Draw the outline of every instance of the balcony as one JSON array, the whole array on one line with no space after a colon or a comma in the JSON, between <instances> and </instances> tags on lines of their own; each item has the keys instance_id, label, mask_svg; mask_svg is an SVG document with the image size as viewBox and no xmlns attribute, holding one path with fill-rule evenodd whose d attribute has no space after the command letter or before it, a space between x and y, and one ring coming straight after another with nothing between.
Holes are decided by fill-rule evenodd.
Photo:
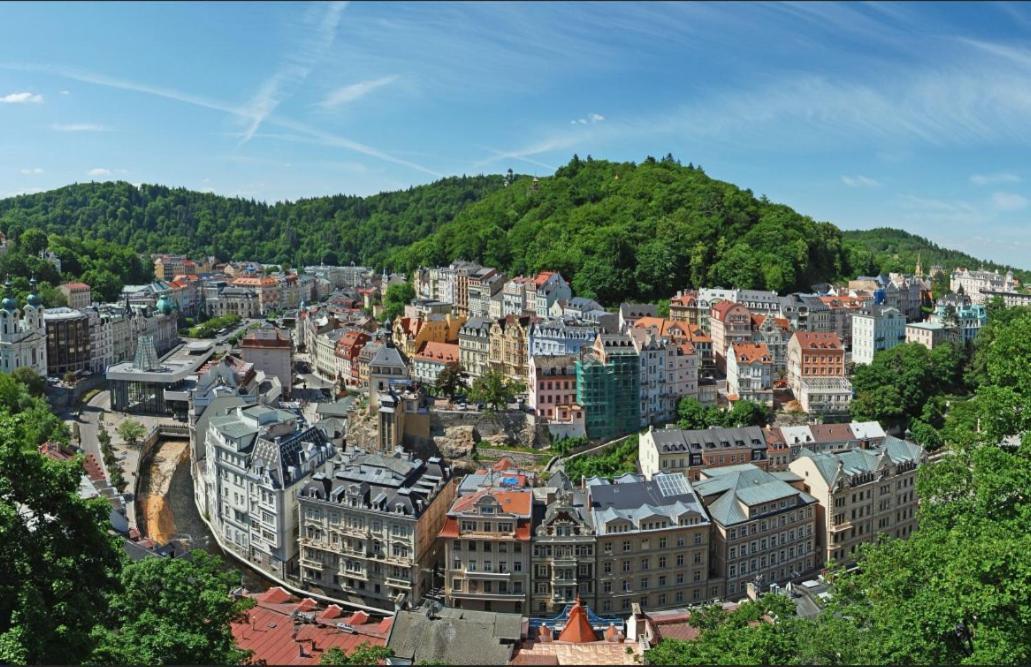
<instances>
[{"instance_id":1,"label":"balcony","mask_svg":"<svg viewBox=\"0 0 1031 667\"><path fill-rule=\"evenodd\" d=\"M467 578L493 580L507 580L511 578L511 572L500 572L478 571L467 571L463 574Z\"/></svg>"},{"instance_id":2,"label":"balcony","mask_svg":"<svg viewBox=\"0 0 1031 667\"><path fill-rule=\"evenodd\" d=\"M458 599L481 600L512 601L522 602L526 596L522 593L510 593L488 592L477 591L473 592L455 591L451 591L451 597Z\"/></svg>"},{"instance_id":3,"label":"balcony","mask_svg":"<svg viewBox=\"0 0 1031 667\"><path fill-rule=\"evenodd\" d=\"M412 582L408 579L397 577L389 576L385 578L386 585L391 586L397 588L401 588L412 589Z\"/></svg>"},{"instance_id":4,"label":"balcony","mask_svg":"<svg viewBox=\"0 0 1031 667\"><path fill-rule=\"evenodd\" d=\"M321 572L324 568L322 561L314 560L302 557L300 560L302 567Z\"/></svg>"}]
</instances>

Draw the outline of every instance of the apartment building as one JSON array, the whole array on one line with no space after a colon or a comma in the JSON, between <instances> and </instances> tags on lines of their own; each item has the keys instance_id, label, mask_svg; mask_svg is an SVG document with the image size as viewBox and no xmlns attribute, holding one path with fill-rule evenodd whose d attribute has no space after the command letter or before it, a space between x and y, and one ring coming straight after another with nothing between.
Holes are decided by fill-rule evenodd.
<instances>
[{"instance_id":1,"label":"apartment building","mask_svg":"<svg viewBox=\"0 0 1031 667\"><path fill-rule=\"evenodd\" d=\"M714 526L710 573L718 582L718 592L710 597L742 598L746 595L749 582L764 587L774 583L781 585L821 566L816 548L816 499L803 490L802 478L791 472L769 473L749 463L703 470L694 488L704 503Z\"/></svg>"},{"instance_id":2,"label":"apartment building","mask_svg":"<svg viewBox=\"0 0 1031 667\"><path fill-rule=\"evenodd\" d=\"M596 584L597 608L602 612L629 613L635 603L646 609L657 610L701 602L715 597L718 592L709 589L708 582L711 523L699 499L684 475L659 473L648 480L639 475L628 474L611 481L593 478L586 483L587 500L596 538Z\"/></svg>"},{"instance_id":3,"label":"apartment building","mask_svg":"<svg viewBox=\"0 0 1031 667\"><path fill-rule=\"evenodd\" d=\"M447 519L439 535L445 550L445 598L450 606L465 609L528 614L531 573L531 541L533 526L533 493L528 487L510 489L491 487L457 497L447 514Z\"/></svg>"},{"instance_id":4,"label":"apartment building","mask_svg":"<svg viewBox=\"0 0 1031 667\"><path fill-rule=\"evenodd\" d=\"M89 323L89 317L83 312L66 307L43 309L43 321L46 338L46 362L48 375L60 376L70 372L77 372L89 370L91 366L91 345Z\"/></svg>"},{"instance_id":5,"label":"apartment building","mask_svg":"<svg viewBox=\"0 0 1031 667\"><path fill-rule=\"evenodd\" d=\"M336 457L324 472L316 473L298 494L301 580L333 595L358 596L366 603L389 610L396 603L415 604L434 586L433 573L443 564L442 550L436 540L457 489L449 467L439 458L420 459L401 451L390 454L370 453L360 449L350 449Z\"/></svg>"},{"instance_id":6,"label":"apartment building","mask_svg":"<svg viewBox=\"0 0 1031 667\"><path fill-rule=\"evenodd\" d=\"M737 343L730 346L727 352L727 391L730 396L735 396L740 400L747 400L769 405L773 403L772 381L773 377L773 359L766 345L762 343Z\"/></svg>"},{"instance_id":7,"label":"apartment building","mask_svg":"<svg viewBox=\"0 0 1031 667\"><path fill-rule=\"evenodd\" d=\"M748 309L741 305L731 301L721 301L712 306L709 318L710 334L712 339L713 353L718 367L725 370L727 349L735 343L751 342L752 334L751 314Z\"/></svg>"},{"instance_id":8,"label":"apartment building","mask_svg":"<svg viewBox=\"0 0 1031 667\"><path fill-rule=\"evenodd\" d=\"M533 355L529 359L528 407L538 415L550 421L558 416L560 406L572 406L576 401L576 357L572 355Z\"/></svg>"},{"instance_id":9,"label":"apartment building","mask_svg":"<svg viewBox=\"0 0 1031 667\"><path fill-rule=\"evenodd\" d=\"M481 376L485 373L489 366L490 337L491 321L485 318L474 317L468 319L461 327L459 333L459 360L462 367L469 376L473 378Z\"/></svg>"},{"instance_id":10,"label":"apartment building","mask_svg":"<svg viewBox=\"0 0 1031 667\"><path fill-rule=\"evenodd\" d=\"M81 309L88 308L92 302L90 285L82 282L67 282L58 286L58 290L66 297L68 307L75 309Z\"/></svg>"},{"instance_id":11,"label":"apartment building","mask_svg":"<svg viewBox=\"0 0 1031 667\"><path fill-rule=\"evenodd\" d=\"M819 558L817 565L832 561L846 566L855 562L858 547L862 544L876 541L881 534L901 538L908 537L916 527L917 498L915 493L917 468L928 459L925 451L917 445L888 435L879 446L866 442L846 451L830 452L815 452L805 448L788 466L802 481L806 492L816 498L816 547Z\"/></svg>"},{"instance_id":12,"label":"apartment building","mask_svg":"<svg viewBox=\"0 0 1031 667\"><path fill-rule=\"evenodd\" d=\"M905 328L905 343L917 343L929 349L933 349L946 343L957 343L961 341L961 334L957 325L949 323L927 321L907 324Z\"/></svg>"},{"instance_id":13,"label":"apartment building","mask_svg":"<svg viewBox=\"0 0 1031 667\"><path fill-rule=\"evenodd\" d=\"M797 400L801 391L801 384L804 379L833 377L838 378L845 378L845 353L840 339L836 333L822 332L796 331L788 343L788 382Z\"/></svg>"},{"instance_id":14,"label":"apartment building","mask_svg":"<svg viewBox=\"0 0 1031 667\"><path fill-rule=\"evenodd\" d=\"M424 383L431 388L436 384L438 376L448 364L459 363L459 348L457 344L434 342L424 343L421 348L412 358L412 378Z\"/></svg>"},{"instance_id":15,"label":"apartment building","mask_svg":"<svg viewBox=\"0 0 1031 667\"><path fill-rule=\"evenodd\" d=\"M288 332L280 329L270 324L265 324L260 327L249 331L240 342L241 353L244 360L253 364L256 369L279 379L284 392L288 395L292 392L292 364L293 342Z\"/></svg>"},{"instance_id":16,"label":"apartment building","mask_svg":"<svg viewBox=\"0 0 1031 667\"><path fill-rule=\"evenodd\" d=\"M533 318L526 316L518 317L510 315L492 322L489 335L489 363L490 367L503 373L509 381L526 384L528 376L528 333Z\"/></svg>"},{"instance_id":17,"label":"apartment building","mask_svg":"<svg viewBox=\"0 0 1031 667\"><path fill-rule=\"evenodd\" d=\"M545 500L543 517L534 529L532 544L533 553L532 566L531 612L538 615L559 613L567 605L575 603L578 598L593 606L596 592L595 588L596 544L591 514L585 492L573 486L564 475L556 475L557 485Z\"/></svg>"},{"instance_id":18,"label":"apartment building","mask_svg":"<svg viewBox=\"0 0 1031 667\"><path fill-rule=\"evenodd\" d=\"M334 455L335 449L320 429L306 426L298 415L292 412L257 405L249 407L241 406L227 414L210 417L205 436L205 474L207 513L221 545L251 562L254 566L278 577L296 576L298 549L298 492L313 474Z\"/></svg>"},{"instance_id":19,"label":"apartment building","mask_svg":"<svg viewBox=\"0 0 1031 667\"><path fill-rule=\"evenodd\" d=\"M772 370L773 379L778 379L786 374L787 368L787 345L790 338L789 323L786 319L771 314L767 315L758 315L752 314L753 329L752 342L766 345L772 360Z\"/></svg>"},{"instance_id":20,"label":"apartment building","mask_svg":"<svg viewBox=\"0 0 1031 667\"><path fill-rule=\"evenodd\" d=\"M870 306L852 315L852 361L857 364L870 364L877 352L890 349L905 341L906 318L898 309L885 306Z\"/></svg>"},{"instance_id":21,"label":"apartment building","mask_svg":"<svg viewBox=\"0 0 1031 667\"><path fill-rule=\"evenodd\" d=\"M640 365L640 426L664 423L675 419L678 400L685 396L697 396L697 358L690 346L679 344L673 339L659 335L651 328L628 327L627 333L637 352Z\"/></svg>"},{"instance_id":22,"label":"apartment building","mask_svg":"<svg viewBox=\"0 0 1031 667\"><path fill-rule=\"evenodd\" d=\"M585 428L590 439L605 439L636 431L640 426L640 365L637 351L628 335L600 334L591 348L582 348L576 363L577 385L577 403L583 407L586 421Z\"/></svg>"},{"instance_id":23,"label":"apartment building","mask_svg":"<svg viewBox=\"0 0 1031 667\"><path fill-rule=\"evenodd\" d=\"M679 322L687 322L702 327L703 321L708 319L705 309L701 307L697 292L692 290L680 290L675 296L670 299L669 319Z\"/></svg>"},{"instance_id":24,"label":"apartment building","mask_svg":"<svg viewBox=\"0 0 1031 667\"><path fill-rule=\"evenodd\" d=\"M1020 284L1009 270L1005 275L994 271L978 270L971 271L964 268L954 270L950 277L950 291L957 293L961 292L970 297L973 303L985 303L986 297L984 293L989 291L1000 292L1014 291Z\"/></svg>"},{"instance_id":25,"label":"apartment building","mask_svg":"<svg viewBox=\"0 0 1031 667\"><path fill-rule=\"evenodd\" d=\"M761 469L768 469L767 447L762 429L758 427L720 428L690 430L668 427L660 429L650 428L639 436L639 464L642 472L648 480L660 473L683 473L691 482L699 480L702 469L750 463Z\"/></svg>"},{"instance_id":26,"label":"apartment building","mask_svg":"<svg viewBox=\"0 0 1031 667\"><path fill-rule=\"evenodd\" d=\"M538 320L531 323L528 335L529 354L533 356L538 355L560 355L577 354L581 348L593 343L599 331L599 327L596 323L567 319L556 318L547 320Z\"/></svg>"},{"instance_id":27,"label":"apartment building","mask_svg":"<svg viewBox=\"0 0 1031 667\"><path fill-rule=\"evenodd\" d=\"M546 317L551 307L558 301L572 299L572 291L569 284L560 273L552 271L540 271L533 279L531 283L527 285L527 309L533 311L540 317Z\"/></svg>"}]
</instances>

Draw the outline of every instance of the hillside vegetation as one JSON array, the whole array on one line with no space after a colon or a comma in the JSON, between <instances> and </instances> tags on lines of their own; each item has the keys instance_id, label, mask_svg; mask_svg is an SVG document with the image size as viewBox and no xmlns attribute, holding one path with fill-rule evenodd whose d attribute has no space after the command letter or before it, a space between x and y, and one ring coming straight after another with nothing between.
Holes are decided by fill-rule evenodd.
<instances>
[{"instance_id":1,"label":"hillside vegetation","mask_svg":"<svg viewBox=\"0 0 1031 667\"><path fill-rule=\"evenodd\" d=\"M579 293L612 304L626 299L656 301L688 286L715 285L782 290L808 289L812 284L862 274L912 269L919 254L924 266L981 265L977 259L938 247L922 238L889 228L847 233L827 222L820 222L737 186L708 177L700 167L681 164L672 157L621 163L575 157L551 177L499 176L451 177L423 186L365 197L339 195L272 204L169 187L115 182L77 184L47 192L0 200L0 228L16 241L24 231L35 228L52 235L120 244L138 253L166 252L214 256L221 260L246 259L296 266L313 263L357 263L400 270L464 259L476 260L516 273L558 268ZM139 273L134 270L118 270L116 276Z\"/></svg>"}]
</instances>

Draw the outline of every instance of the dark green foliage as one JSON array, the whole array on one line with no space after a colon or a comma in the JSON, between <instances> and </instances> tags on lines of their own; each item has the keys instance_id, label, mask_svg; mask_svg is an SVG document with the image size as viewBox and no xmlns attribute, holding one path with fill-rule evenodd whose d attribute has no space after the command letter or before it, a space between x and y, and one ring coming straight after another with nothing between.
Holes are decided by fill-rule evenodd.
<instances>
[{"instance_id":1,"label":"dark green foliage","mask_svg":"<svg viewBox=\"0 0 1031 667\"><path fill-rule=\"evenodd\" d=\"M475 379L470 389L469 394L470 399L476 402L484 403L487 412L494 412L505 409L508 405L514 401L519 394L525 391L525 384L508 380L502 372L492 369Z\"/></svg>"},{"instance_id":2,"label":"dark green foliage","mask_svg":"<svg viewBox=\"0 0 1031 667\"><path fill-rule=\"evenodd\" d=\"M434 388L435 392L439 395L447 397L449 400L453 400L462 391L466 388L466 375L459 362L448 362L438 374Z\"/></svg>"},{"instance_id":3,"label":"dark green foliage","mask_svg":"<svg viewBox=\"0 0 1031 667\"><path fill-rule=\"evenodd\" d=\"M758 200L750 192L710 178L697 168L680 166L674 161L647 161L640 164L574 159L537 185L526 176L465 209L434 234L394 253L395 263L407 269L461 258L474 259L518 273L531 273L544 268L558 269L572 284L577 293L609 304L627 300L651 302L672 295L679 286L713 284L784 290L800 288L847 273L840 232L829 223L818 223L786 207Z\"/></svg>"},{"instance_id":4,"label":"dark green foliage","mask_svg":"<svg viewBox=\"0 0 1031 667\"><path fill-rule=\"evenodd\" d=\"M237 325L241 322L241 316L234 314L228 314L226 315L213 318L192 327L187 332L187 336L194 338L213 338L220 329L233 327Z\"/></svg>"},{"instance_id":5,"label":"dark green foliage","mask_svg":"<svg viewBox=\"0 0 1031 667\"><path fill-rule=\"evenodd\" d=\"M19 378L21 373L15 375L0 373L0 438L23 443L28 448L33 450L43 442L52 441L64 444L68 443L70 435L62 420L53 413L45 400L39 396L32 393L38 389L38 383L24 384Z\"/></svg>"},{"instance_id":6,"label":"dark green foliage","mask_svg":"<svg viewBox=\"0 0 1031 667\"><path fill-rule=\"evenodd\" d=\"M230 627L231 622L239 619L253 603L253 599L229 595L239 582L238 575L224 568L219 558L195 549L187 558L149 558L126 565L121 574L120 588L108 598L113 626L96 628L94 635L97 645L90 662L105 664L240 664L249 654L236 646Z\"/></svg>"},{"instance_id":7,"label":"dark green foliage","mask_svg":"<svg viewBox=\"0 0 1031 667\"><path fill-rule=\"evenodd\" d=\"M323 653L320 659L320 665L378 665L380 660L393 656L393 651L385 646L374 646L364 641L354 649L349 655L344 653L340 648L333 647Z\"/></svg>"},{"instance_id":8,"label":"dark green foliage","mask_svg":"<svg viewBox=\"0 0 1031 667\"><path fill-rule=\"evenodd\" d=\"M578 483L581 478L602 477L610 479L626 473L632 473L637 471L638 452L638 435L634 434L628 437L617 445L602 453L581 456L567 460L563 465L566 474L574 483Z\"/></svg>"},{"instance_id":9,"label":"dark green foliage","mask_svg":"<svg viewBox=\"0 0 1031 667\"><path fill-rule=\"evenodd\" d=\"M33 450L36 442L19 433L23 428L11 423L15 419L5 412L0 417L0 663L79 664L93 646L89 631L107 616L108 606L103 594L115 585L121 554L104 529L111 506L102 498L83 500L78 497L82 471L80 461L62 462L48 460Z\"/></svg>"},{"instance_id":10,"label":"dark green foliage","mask_svg":"<svg viewBox=\"0 0 1031 667\"><path fill-rule=\"evenodd\" d=\"M1012 267L978 259L961 252L942 248L924 238L901 230L888 228L877 228L868 230L851 230L842 232L844 244L853 273L857 275L875 275L881 273L898 272L913 273L918 256L925 275L931 266L940 264L947 272L960 267L973 268L983 266L989 269L1004 272ZM1015 276L1025 282L1031 278L1031 272L1013 268Z\"/></svg>"},{"instance_id":11,"label":"dark green foliage","mask_svg":"<svg viewBox=\"0 0 1031 667\"><path fill-rule=\"evenodd\" d=\"M125 182L77 184L47 192L0 200L0 228L15 239L30 227L78 239L101 239L125 246L137 253L166 252L202 256L212 255L222 260L245 259L300 266L322 262L384 264L390 250L426 237L468 204L503 186L502 176L447 177L433 184L364 198L339 195L270 205L253 201L154 185L135 186Z\"/></svg>"},{"instance_id":12,"label":"dark green foliage","mask_svg":"<svg viewBox=\"0 0 1031 667\"><path fill-rule=\"evenodd\" d=\"M945 344L930 350L916 343L907 343L877 353L871 364L858 366L853 377L853 385L856 397L850 408L853 418L861 421L876 420L886 427L908 428L914 419L921 418L925 427L935 422L931 413L925 414L926 405L933 397L961 393L964 389L962 374L966 358L964 349L959 345Z\"/></svg>"},{"instance_id":13,"label":"dark green foliage","mask_svg":"<svg viewBox=\"0 0 1031 667\"><path fill-rule=\"evenodd\" d=\"M391 321L399 317L403 314L405 305L412 301L415 297L415 289L410 283L389 285L384 300L384 308L382 320L387 321Z\"/></svg>"},{"instance_id":14,"label":"dark green foliage","mask_svg":"<svg viewBox=\"0 0 1031 667\"><path fill-rule=\"evenodd\" d=\"M706 407L692 397L683 397L678 404L679 428L697 430L715 426L731 428L747 426L761 426L766 424L770 415L769 409L765 406L752 401L738 400L730 410L721 410L713 406Z\"/></svg>"}]
</instances>

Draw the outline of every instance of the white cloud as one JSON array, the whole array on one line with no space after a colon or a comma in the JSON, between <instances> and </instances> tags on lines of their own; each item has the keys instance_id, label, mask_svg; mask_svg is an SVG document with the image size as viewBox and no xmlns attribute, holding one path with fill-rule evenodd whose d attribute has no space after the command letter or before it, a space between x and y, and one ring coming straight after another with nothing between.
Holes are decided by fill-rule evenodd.
<instances>
[{"instance_id":1,"label":"white cloud","mask_svg":"<svg viewBox=\"0 0 1031 667\"><path fill-rule=\"evenodd\" d=\"M287 96L289 91L283 90L304 81L308 76L316 63L322 59L333 44L342 11L346 6L346 2L333 2L325 5L326 10L318 24L314 26L314 15L310 11L304 21L303 30L304 40L299 49L284 61L274 74L263 82L255 95L245 109L245 113L249 118L241 143L248 143L264 121Z\"/></svg>"},{"instance_id":2,"label":"white cloud","mask_svg":"<svg viewBox=\"0 0 1031 667\"><path fill-rule=\"evenodd\" d=\"M90 169L87 173L88 176L95 177L106 177L111 175L111 170L106 168L98 167L96 168Z\"/></svg>"},{"instance_id":3,"label":"white cloud","mask_svg":"<svg viewBox=\"0 0 1031 667\"><path fill-rule=\"evenodd\" d=\"M1028 204L1028 200L1021 195L1015 193L1001 192L994 192L991 199L993 206L1000 211L1014 211L1024 209Z\"/></svg>"},{"instance_id":4,"label":"white cloud","mask_svg":"<svg viewBox=\"0 0 1031 667\"><path fill-rule=\"evenodd\" d=\"M35 167L37 168L24 168L20 170L20 173L24 175L36 175L44 173L44 170L41 168Z\"/></svg>"},{"instance_id":5,"label":"white cloud","mask_svg":"<svg viewBox=\"0 0 1031 667\"><path fill-rule=\"evenodd\" d=\"M585 117L576 119L570 122L570 124L577 125L585 125L598 123L606 120L605 116L597 113L590 113Z\"/></svg>"},{"instance_id":6,"label":"white cloud","mask_svg":"<svg viewBox=\"0 0 1031 667\"><path fill-rule=\"evenodd\" d=\"M997 172L999 173L981 174L975 174L970 176L970 182L976 185L981 186L994 184L1011 183L1016 183L1021 181L1020 175L1009 172Z\"/></svg>"},{"instance_id":7,"label":"white cloud","mask_svg":"<svg viewBox=\"0 0 1031 667\"><path fill-rule=\"evenodd\" d=\"M62 95L70 95L70 91L68 90L62 90L58 92Z\"/></svg>"},{"instance_id":8,"label":"white cloud","mask_svg":"<svg viewBox=\"0 0 1031 667\"><path fill-rule=\"evenodd\" d=\"M862 175L850 176L844 175L840 178L846 186L854 188L871 188L878 187L882 184L874 179Z\"/></svg>"},{"instance_id":9,"label":"white cloud","mask_svg":"<svg viewBox=\"0 0 1031 667\"><path fill-rule=\"evenodd\" d=\"M399 78L395 75L364 81L342 87L332 92L321 102L321 106L328 108L334 108L357 100L367 95L377 89L389 85Z\"/></svg>"},{"instance_id":10,"label":"white cloud","mask_svg":"<svg viewBox=\"0 0 1031 667\"><path fill-rule=\"evenodd\" d=\"M42 95L29 92L16 92L0 97L0 103L11 104L42 103L43 99Z\"/></svg>"},{"instance_id":11,"label":"white cloud","mask_svg":"<svg viewBox=\"0 0 1031 667\"><path fill-rule=\"evenodd\" d=\"M108 128L100 124L88 123L76 123L66 124L56 123L51 125L51 129L62 132L100 132L107 131Z\"/></svg>"}]
</instances>

